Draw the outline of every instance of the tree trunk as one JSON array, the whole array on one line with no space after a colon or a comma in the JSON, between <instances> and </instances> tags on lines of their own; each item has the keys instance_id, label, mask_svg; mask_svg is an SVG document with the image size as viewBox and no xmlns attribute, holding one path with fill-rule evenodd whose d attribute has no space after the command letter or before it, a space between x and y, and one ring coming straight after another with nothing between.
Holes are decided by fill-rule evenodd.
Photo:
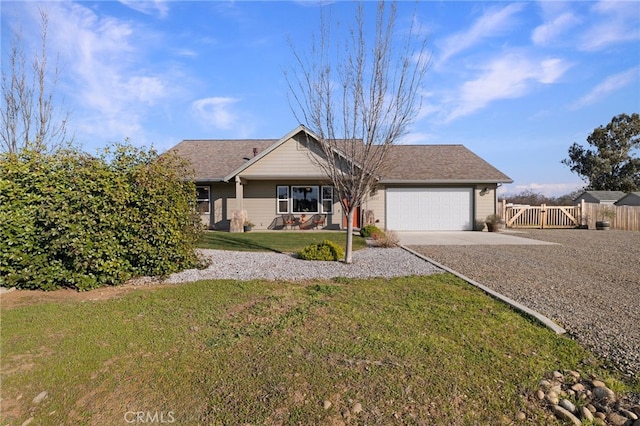
<instances>
[{"instance_id":1,"label":"tree trunk","mask_svg":"<svg viewBox=\"0 0 640 426\"><path fill-rule=\"evenodd\" d=\"M347 265L352 263L352 258L353 226L353 217L355 209L350 208L347 214L347 233L346 238L345 257L344 261Z\"/></svg>"}]
</instances>

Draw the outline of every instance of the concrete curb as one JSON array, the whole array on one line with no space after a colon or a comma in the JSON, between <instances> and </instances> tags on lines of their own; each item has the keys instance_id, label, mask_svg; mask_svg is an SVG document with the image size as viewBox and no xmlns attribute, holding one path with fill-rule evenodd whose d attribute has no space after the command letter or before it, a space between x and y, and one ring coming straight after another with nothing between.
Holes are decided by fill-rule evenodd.
<instances>
[{"instance_id":1,"label":"concrete curb","mask_svg":"<svg viewBox=\"0 0 640 426\"><path fill-rule=\"evenodd\" d=\"M556 324L548 318L541 314L523 305L518 302L503 295L443 265L406 247L402 245L400 247L418 257L423 259L444 270L458 277L497 299L503 301L517 310L522 312L532 317L553 331L557 334L562 334L566 333L566 330Z\"/></svg>"}]
</instances>

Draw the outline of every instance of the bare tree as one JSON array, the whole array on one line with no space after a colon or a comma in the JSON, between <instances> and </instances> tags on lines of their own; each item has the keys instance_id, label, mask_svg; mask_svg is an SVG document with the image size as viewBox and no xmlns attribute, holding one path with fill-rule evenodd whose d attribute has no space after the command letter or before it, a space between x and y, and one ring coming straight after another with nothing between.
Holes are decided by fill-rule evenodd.
<instances>
[{"instance_id":1,"label":"bare tree","mask_svg":"<svg viewBox=\"0 0 640 426\"><path fill-rule=\"evenodd\" d=\"M355 212L375 188L388 163L385 161L390 148L408 131L408 126L416 119L421 103L420 88L428 67L427 38L419 33L412 23L405 36L397 41L395 37L401 32L396 26L397 5L394 1L388 8L382 0L377 7L374 34L367 34L367 24L362 3L358 3L354 23L343 40L332 40L332 32L337 26L322 8L319 40L315 40L308 55L301 54L292 46L297 66L287 79L291 93L293 113L298 121L307 125L318 137L326 161L316 161L334 185L347 218L346 263L352 263L352 237Z\"/></svg>"},{"instance_id":2,"label":"bare tree","mask_svg":"<svg viewBox=\"0 0 640 426\"><path fill-rule=\"evenodd\" d=\"M14 153L25 148L41 151L50 151L72 142L73 138L67 139L68 111L59 112L54 104L55 90L59 76L59 70L56 64L50 76L48 68L47 43L48 16L45 10L40 9L41 30L40 51L34 54L30 69L27 69L24 48L24 43L21 30L14 30L8 60L8 70L2 69L2 107L0 111L0 150Z\"/></svg>"}]
</instances>

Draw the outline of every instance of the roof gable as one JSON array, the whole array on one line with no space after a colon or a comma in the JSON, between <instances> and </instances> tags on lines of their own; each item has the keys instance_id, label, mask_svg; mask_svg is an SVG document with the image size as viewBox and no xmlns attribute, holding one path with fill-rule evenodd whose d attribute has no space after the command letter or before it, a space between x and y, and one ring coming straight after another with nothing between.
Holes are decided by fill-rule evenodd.
<instances>
[{"instance_id":1,"label":"roof gable","mask_svg":"<svg viewBox=\"0 0 640 426\"><path fill-rule=\"evenodd\" d=\"M622 197L616 201L615 205L640 205L640 191L635 191L637 192L631 192Z\"/></svg>"}]
</instances>

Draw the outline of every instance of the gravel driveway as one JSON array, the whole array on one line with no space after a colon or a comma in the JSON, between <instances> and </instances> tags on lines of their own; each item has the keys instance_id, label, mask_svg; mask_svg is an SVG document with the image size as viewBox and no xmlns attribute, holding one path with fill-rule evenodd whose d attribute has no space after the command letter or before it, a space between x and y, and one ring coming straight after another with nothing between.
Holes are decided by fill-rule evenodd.
<instances>
[{"instance_id":1,"label":"gravel driveway","mask_svg":"<svg viewBox=\"0 0 640 426\"><path fill-rule=\"evenodd\" d=\"M537 245L411 246L410 248L531 308L550 318L563 327L578 341L602 357L610 361L626 374L636 376L640 375L640 233L628 231L560 230L528 230L514 235L557 243L560 245Z\"/></svg>"}]
</instances>

